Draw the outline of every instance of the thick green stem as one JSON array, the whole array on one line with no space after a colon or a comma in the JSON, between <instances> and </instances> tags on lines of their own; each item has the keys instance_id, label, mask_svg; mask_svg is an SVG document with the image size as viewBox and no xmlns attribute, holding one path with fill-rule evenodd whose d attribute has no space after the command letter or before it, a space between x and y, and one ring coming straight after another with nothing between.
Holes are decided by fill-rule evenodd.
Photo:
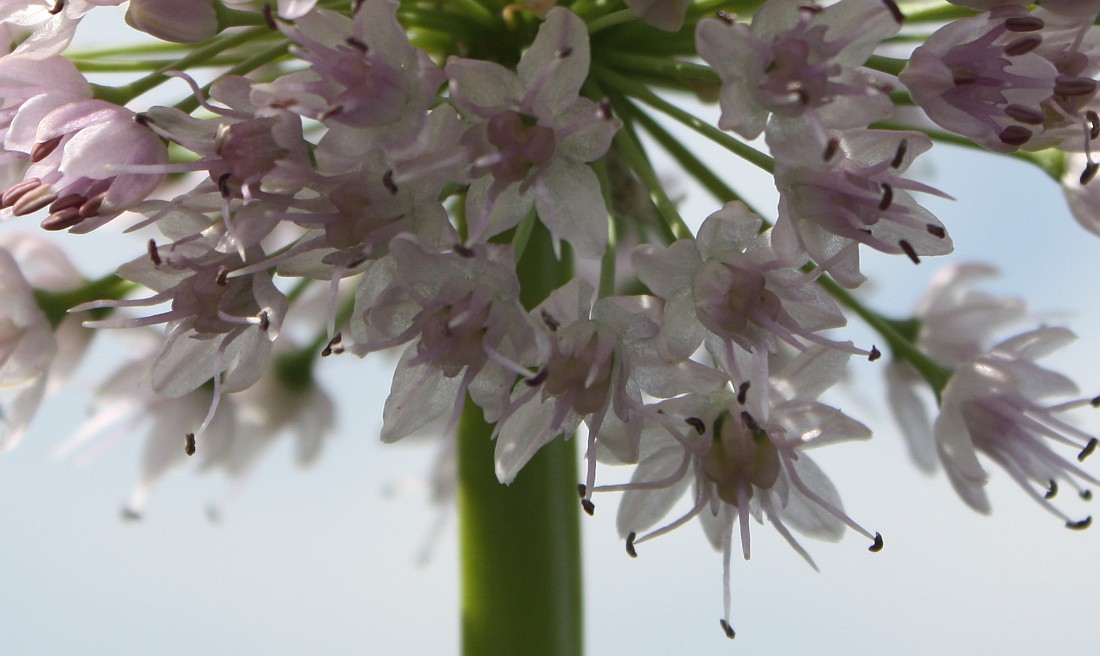
<instances>
[{"instance_id":1,"label":"thick green stem","mask_svg":"<svg viewBox=\"0 0 1100 656\"><path fill-rule=\"evenodd\" d=\"M577 458L575 443L559 438L542 448L509 487L501 485L495 477L492 427L482 420L481 410L467 401L458 429L458 510L460 531L462 603L462 655L467 656L491 656L521 654L525 656L579 656L583 650L583 624ZM527 307L538 302L568 277L568 266L553 260L546 229L538 225L519 268Z\"/></svg>"}]
</instances>

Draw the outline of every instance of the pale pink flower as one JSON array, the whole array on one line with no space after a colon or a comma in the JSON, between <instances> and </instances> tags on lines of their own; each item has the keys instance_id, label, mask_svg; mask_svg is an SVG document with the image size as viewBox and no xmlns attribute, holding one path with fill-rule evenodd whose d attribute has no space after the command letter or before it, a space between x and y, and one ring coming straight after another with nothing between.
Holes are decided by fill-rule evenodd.
<instances>
[{"instance_id":1,"label":"pale pink flower","mask_svg":"<svg viewBox=\"0 0 1100 656\"><path fill-rule=\"evenodd\" d=\"M690 0L626 0L627 6L635 12L643 21L660 29L671 32L677 31L682 27L687 9L690 4Z\"/></svg>"},{"instance_id":2,"label":"pale pink flower","mask_svg":"<svg viewBox=\"0 0 1100 656\"><path fill-rule=\"evenodd\" d=\"M860 68L881 41L898 33L901 16L892 2L879 0L847 0L825 7L799 0L771 0L756 11L750 26L726 18L701 20L696 31L697 51L722 79L720 98L722 113L718 126L752 139L761 134L770 116L805 117L820 131L824 128L862 127L891 113L893 103L869 74Z\"/></svg>"},{"instance_id":3,"label":"pale pink flower","mask_svg":"<svg viewBox=\"0 0 1100 656\"><path fill-rule=\"evenodd\" d=\"M558 7L549 12L530 48L524 53L514 72L490 61L451 58L446 65L452 98L463 114L476 123L468 137L478 155L470 172L474 179L466 199L471 241L480 241L512 228L533 208L556 240L566 239L582 257L599 257L607 245L607 209L595 174L587 163L604 156L619 125L606 108L578 95L589 70L590 48L584 22L569 10Z\"/></svg>"},{"instance_id":4,"label":"pale pink flower","mask_svg":"<svg viewBox=\"0 0 1100 656\"><path fill-rule=\"evenodd\" d=\"M179 43L195 43L211 37L218 33L220 27L214 0L130 0L125 16L126 23L136 29L162 40Z\"/></svg>"}]
</instances>

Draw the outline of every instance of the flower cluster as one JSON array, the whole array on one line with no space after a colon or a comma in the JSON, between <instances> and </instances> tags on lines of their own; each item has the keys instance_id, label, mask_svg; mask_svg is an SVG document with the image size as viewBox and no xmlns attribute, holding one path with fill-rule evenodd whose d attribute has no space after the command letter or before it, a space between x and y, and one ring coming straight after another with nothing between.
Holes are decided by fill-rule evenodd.
<instances>
[{"instance_id":1,"label":"flower cluster","mask_svg":"<svg viewBox=\"0 0 1100 656\"><path fill-rule=\"evenodd\" d=\"M65 50L85 13L122 0L0 1L0 215L14 220L40 213L44 230L85 233L114 222L147 233L144 250L104 279L86 282L55 248L30 238L1 243L0 383L6 389L4 449L17 441L49 385L60 381L95 328L132 329L149 339L149 348L102 383L99 409L71 446L116 424L153 423L129 513L137 516L159 477L197 452L204 467L242 473L283 428L295 428L302 463L313 461L332 422L332 404L313 378L318 358L402 348L383 415L383 442L427 431L452 436L466 406L492 425L496 479L510 485L546 445L585 435L581 507L592 515L595 492L623 492L617 524L628 550L696 518L724 557L726 600L721 626L733 638L729 581L735 533L748 559L751 521L767 522L813 567L815 562L794 534L837 540L847 526L881 549L884 539L845 513L838 491L807 450L871 436L870 428L821 399L856 359L874 362L881 351L838 335L852 312L868 320L895 355L886 372L891 401L918 465L929 470L941 463L966 504L987 513L982 453L1073 529L1088 526L1051 503L1060 482L1085 495L1093 477L1049 445L1070 444L1083 460L1098 442L1061 418L1089 399L1048 404L1049 394L1075 394L1072 382L1035 363L1071 336L1065 328L1042 327L996 342L994 331L1024 316L1022 304L975 291L969 283L988 269L962 266L941 277L910 323L886 320L849 292L862 284L861 246L917 263L953 251L947 228L919 199L947 194L917 179L916 159L941 139L1006 153L1056 148L1071 155L1034 159L1062 177L1080 222L1100 233L1091 145L1100 133L1096 104L1100 2L958 2L909 20L895 0L720 2L705 0L501 3L281 0L275 5L237 0L128 0L125 22L183 54L174 64L136 58L146 75L118 88L92 84ZM759 212L637 103L687 124L772 175L779 198L773 212ZM638 129L643 129L720 201L709 217L684 217L660 182ZM654 91L668 86L718 103L714 127ZM144 103L142 93L169 81L189 90L173 107ZM600 484L598 464L635 467L628 483ZM930 388L940 407L933 421L916 390ZM662 524L690 488L687 511Z\"/></svg>"}]
</instances>

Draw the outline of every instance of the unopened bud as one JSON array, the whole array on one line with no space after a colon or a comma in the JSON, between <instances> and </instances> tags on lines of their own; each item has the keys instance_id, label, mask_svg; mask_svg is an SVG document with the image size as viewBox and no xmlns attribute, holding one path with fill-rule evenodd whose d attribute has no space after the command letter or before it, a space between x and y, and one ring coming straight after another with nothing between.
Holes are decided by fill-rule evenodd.
<instances>
[{"instance_id":1,"label":"unopened bud","mask_svg":"<svg viewBox=\"0 0 1100 656\"><path fill-rule=\"evenodd\" d=\"M207 39L219 33L219 26L213 0L131 0L125 16L126 22L132 27L162 40L179 43L196 43Z\"/></svg>"}]
</instances>

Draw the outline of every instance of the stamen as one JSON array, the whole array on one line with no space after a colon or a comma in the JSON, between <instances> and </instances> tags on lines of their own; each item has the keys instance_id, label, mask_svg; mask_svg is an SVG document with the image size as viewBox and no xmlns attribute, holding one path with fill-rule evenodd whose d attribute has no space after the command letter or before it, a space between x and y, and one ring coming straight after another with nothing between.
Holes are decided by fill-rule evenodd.
<instances>
[{"instance_id":1,"label":"stamen","mask_svg":"<svg viewBox=\"0 0 1100 656\"><path fill-rule=\"evenodd\" d=\"M1075 521L1067 521L1065 525L1067 529L1068 528L1072 530L1082 530L1086 529L1091 525L1092 519L1091 515L1081 520Z\"/></svg>"},{"instance_id":2,"label":"stamen","mask_svg":"<svg viewBox=\"0 0 1100 656\"><path fill-rule=\"evenodd\" d=\"M868 361L873 362L881 358L882 354L877 348L878 347L873 345L870 353L868 356Z\"/></svg>"},{"instance_id":3,"label":"stamen","mask_svg":"<svg viewBox=\"0 0 1100 656\"><path fill-rule=\"evenodd\" d=\"M102 204L106 197L107 193L106 192L102 192L85 201L79 208L79 214L81 218L89 218L97 215Z\"/></svg>"},{"instance_id":4,"label":"stamen","mask_svg":"<svg viewBox=\"0 0 1100 656\"><path fill-rule=\"evenodd\" d=\"M60 143L64 135L60 135L43 142L36 142L29 152L31 162L38 162L47 157L55 150Z\"/></svg>"},{"instance_id":5,"label":"stamen","mask_svg":"<svg viewBox=\"0 0 1100 656\"><path fill-rule=\"evenodd\" d=\"M720 620L720 625L728 639L734 639L736 635L734 630L724 618Z\"/></svg>"},{"instance_id":6,"label":"stamen","mask_svg":"<svg viewBox=\"0 0 1100 656\"><path fill-rule=\"evenodd\" d=\"M1055 480L1051 479L1048 484L1048 488L1044 495L1044 499L1049 500L1053 498L1057 495L1058 490L1058 486Z\"/></svg>"},{"instance_id":7,"label":"stamen","mask_svg":"<svg viewBox=\"0 0 1100 656\"><path fill-rule=\"evenodd\" d=\"M270 326L269 314L268 314L267 310L262 310L259 314L259 327L262 332L267 332Z\"/></svg>"},{"instance_id":8,"label":"stamen","mask_svg":"<svg viewBox=\"0 0 1100 656\"><path fill-rule=\"evenodd\" d=\"M1096 407L1100 407L1100 395L1093 397L1089 402L1091 406Z\"/></svg>"},{"instance_id":9,"label":"stamen","mask_svg":"<svg viewBox=\"0 0 1100 656\"><path fill-rule=\"evenodd\" d=\"M628 554L631 558L637 558L637 554L634 542L637 536L635 532L631 531L628 535L626 539L626 550Z\"/></svg>"},{"instance_id":10,"label":"stamen","mask_svg":"<svg viewBox=\"0 0 1100 656\"><path fill-rule=\"evenodd\" d=\"M544 382L548 376L549 373L547 368L543 368L532 377L526 379L525 382L528 386L533 387L537 386Z\"/></svg>"},{"instance_id":11,"label":"stamen","mask_svg":"<svg viewBox=\"0 0 1100 656\"><path fill-rule=\"evenodd\" d=\"M158 248L155 239L148 239L147 248L148 255L154 266L159 266L162 264L162 260L159 255Z\"/></svg>"},{"instance_id":12,"label":"stamen","mask_svg":"<svg viewBox=\"0 0 1100 656\"><path fill-rule=\"evenodd\" d=\"M50 231L58 231L67 229L76 226L84 220L80 215L79 208L71 207L51 214L41 222L40 226L45 230Z\"/></svg>"},{"instance_id":13,"label":"stamen","mask_svg":"<svg viewBox=\"0 0 1100 656\"><path fill-rule=\"evenodd\" d=\"M217 186L221 195L228 198L230 194L229 183L231 177L230 173L227 172L220 176L217 182Z\"/></svg>"},{"instance_id":14,"label":"stamen","mask_svg":"<svg viewBox=\"0 0 1100 656\"><path fill-rule=\"evenodd\" d=\"M1090 126L1089 136L1092 141L1100 137L1100 114L1099 116L1095 110L1088 110L1086 113L1086 117L1089 122Z\"/></svg>"},{"instance_id":15,"label":"stamen","mask_svg":"<svg viewBox=\"0 0 1100 656\"><path fill-rule=\"evenodd\" d=\"M587 491L587 486L583 483L577 484L577 489L579 497L583 499L586 495Z\"/></svg>"},{"instance_id":16,"label":"stamen","mask_svg":"<svg viewBox=\"0 0 1100 656\"><path fill-rule=\"evenodd\" d=\"M120 516L123 521L132 522L140 521L143 518L139 512L128 506L121 508Z\"/></svg>"},{"instance_id":17,"label":"stamen","mask_svg":"<svg viewBox=\"0 0 1100 656\"><path fill-rule=\"evenodd\" d=\"M902 24L906 18L894 0L883 0L883 2L891 13L893 18L898 24Z\"/></svg>"},{"instance_id":18,"label":"stamen","mask_svg":"<svg viewBox=\"0 0 1100 656\"><path fill-rule=\"evenodd\" d=\"M705 434L705 426L704 422L700 419L696 417L687 417L684 421L696 431L700 435Z\"/></svg>"},{"instance_id":19,"label":"stamen","mask_svg":"<svg viewBox=\"0 0 1100 656\"><path fill-rule=\"evenodd\" d=\"M1083 186L1089 183L1096 175L1100 169L1100 163L1090 161L1086 163L1085 168L1081 174L1079 181L1079 183Z\"/></svg>"},{"instance_id":20,"label":"stamen","mask_svg":"<svg viewBox=\"0 0 1100 656\"><path fill-rule=\"evenodd\" d=\"M275 19L272 8L270 3L265 3L262 8L262 14L265 22L271 31L276 31L279 29Z\"/></svg>"},{"instance_id":21,"label":"stamen","mask_svg":"<svg viewBox=\"0 0 1100 656\"><path fill-rule=\"evenodd\" d=\"M1005 54L1011 57L1024 55L1034 50L1042 44L1042 39L1038 34L1017 39L1005 45L1004 50Z\"/></svg>"},{"instance_id":22,"label":"stamen","mask_svg":"<svg viewBox=\"0 0 1100 656\"><path fill-rule=\"evenodd\" d=\"M462 244L455 244L452 249L459 255L465 258L473 258L476 254L474 250Z\"/></svg>"},{"instance_id":23,"label":"stamen","mask_svg":"<svg viewBox=\"0 0 1100 656\"><path fill-rule=\"evenodd\" d=\"M609 100L605 99L598 104L598 110L600 115L603 120L611 120L613 117L612 109Z\"/></svg>"},{"instance_id":24,"label":"stamen","mask_svg":"<svg viewBox=\"0 0 1100 656\"><path fill-rule=\"evenodd\" d=\"M867 549L873 553L877 553L881 551L884 546L884 542L882 537L880 533L876 532L874 538L873 544Z\"/></svg>"},{"instance_id":25,"label":"stamen","mask_svg":"<svg viewBox=\"0 0 1100 656\"><path fill-rule=\"evenodd\" d=\"M739 405L745 405L747 398L747 393L750 388L751 382L749 381L745 381L740 384L738 388L736 399Z\"/></svg>"},{"instance_id":26,"label":"stamen","mask_svg":"<svg viewBox=\"0 0 1100 656\"><path fill-rule=\"evenodd\" d=\"M560 326L560 323L551 315L544 309L542 309L540 315L544 323L551 332L555 332Z\"/></svg>"},{"instance_id":27,"label":"stamen","mask_svg":"<svg viewBox=\"0 0 1100 656\"><path fill-rule=\"evenodd\" d=\"M1018 104L1010 104L1005 107L1004 113L1011 118L1022 123L1033 125L1041 125L1044 121L1044 116L1041 110Z\"/></svg>"},{"instance_id":28,"label":"stamen","mask_svg":"<svg viewBox=\"0 0 1100 656\"><path fill-rule=\"evenodd\" d=\"M364 54L369 52L369 48L367 44L361 40L355 37L349 37L344 40L348 45Z\"/></svg>"},{"instance_id":29,"label":"stamen","mask_svg":"<svg viewBox=\"0 0 1100 656\"><path fill-rule=\"evenodd\" d=\"M1083 489L1078 493L1080 498L1086 501L1092 500L1092 491L1089 489Z\"/></svg>"},{"instance_id":30,"label":"stamen","mask_svg":"<svg viewBox=\"0 0 1100 656\"><path fill-rule=\"evenodd\" d=\"M1078 462L1082 462L1094 452L1098 445L1098 439L1094 437L1089 439L1089 440L1085 446L1080 452L1077 457Z\"/></svg>"},{"instance_id":31,"label":"stamen","mask_svg":"<svg viewBox=\"0 0 1100 656\"><path fill-rule=\"evenodd\" d=\"M839 148L840 142L836 137L830 138L823 153L823 161L828 162L834 158Z\"/></svg>"},{"instance_id":32,"label":"stamen","mask_svg":"<svg viewBox=\"0 0 1100 656\"><path fill-rule=\"evenodd\" d=\"M342 333L338 332L329 340L326 346L322 349L321 354L322 357L327 357L334 354L339 354L345 352L341 345L342 339Z\"/></svg>"},{"instance_id":33,"label":"stamen","mask_svg":"<svg viewBox=\"0 0 1100 656\"><path fill-rule=\"evenodd\" d=\"M927 232L938 238L946 238L946 231L944 227L933 224L927 224L926 227Z\"/></svg>"},{"instance_id":34,"label":"stamen","mask_svg":"<svg viewBox=\"0 0 1100 656\"><path fill-rule=\"evenodd\" d=\"M146 114L142 113L135 113L132 118L133 122L143 127L147 127L151 124L155 124L154 120Z\"/></svg>"},{"instance_id":35,"label":"stamen","mask_svg":"<svg viewBox=\"0 0 1100 656\"><path fill-rule=\"evenodd\" d=\"M952 76L952 80L955 86L963 86L972 84L979 79L979 74L972 69L961 67L953 67L950 69Z\"/></svg>"},{"instance_id":36,"label":"stamen","mask_svg":"<svg viewBox=\"0 0 1100 656\"><path fill-rule=\"evenodd\" d=\"M878 207L880 211L886 211L891 206L893 199L893 190L890 184L884 183L882 184L883 190L883 195Z\"/></svg>"},{"instance_id":37,"label":"stamen","mask_svg":"<svg viewBox=\"0 0 1100 656\"><path fill-rule=\"evenodd\" d=\"M187 456L193 456L196 451L195 434L193 433L187 433L185 436L185 446L184 451Z\"/></svg>"},{"instance_id":38,"label":"stamen","mask_svg":"<svg viewBox=\"0 0 1100 656\"><path fill-rule=\"evenodd\" d=\"M891 168L897 169L901 167L907 154L908 147L908 143L906 139L902 139L899 143L894 157L890 164Z\"/></svg>"},{"instance_id":39,"label":"stamen","mask_svg":"<svg viewBox=\"0 0 1100 656\"><path fill-rule=\"evenodd\" d=\"M17 203L20 198L29 192L34 190L42 186L42 181L38 178L30 178L9 187L0 197L0 207L9 207Z\"/></svg>"},{"instance_id":40,"label":"stamen","mask_svg":"<svg viewBox=\"0 0 1100 656\"><path fill-rule=\"evenodd\" d=\"M573 51L573 47L566 47L557 51L555 54L559 59L563 59L568 57L572 55Z\"/></svg>"},{"instance_id":41,"label":"stamen","mask_svg":"<svg viewBox=\"0 0 1100 656\"><path fill-rule=\"evenodd\" d=\"M920 260L919 257L911 245L905 240L901 240L897 243L901 249L909 258L914 264L920 264Z\"/></svg>"},{"instance_id":42,"label":"stamen","mask_svg":"<svg viewBox=\"0 0 1100 656\"><path fill-rule=\"evenodd\" d=\"M216 284L223 287L228 285L228 279L229 269L223 265L219 267L219 268L216 274L215 279Z\"/></svg>"},{"instance_id":43,"label":"stamen","mask_svg":"<svg viewBox=\"0 0 1100 656\"><path fill-rule=\"evenodd\" d=\"M382 181L387 190L393 195L397 195L398 191L398 188L393 179L394 173L392 169L387 169L383 175Z\"/></svg>"},{"instance_id":44,"label":"stamen","mask_svg":"<svg viewBox=\"0 0 1100 656\"><path fill-rule=\"evenodd\" d=\"M1056 78L1054 89L1054 94L1061 96L1082 96L1091 94L1095 92L1097 87L1096 81L1090 78L1061 75Z\"/></svg>"},{"instance_id":45,"label":"stamen","mask_svg":"<svg viewBox=\"0 0 1100 656\"><path fill-rule=\"evenodd\" d=\"M64 8L65 4L65 0L56 0L56 1L52 8L47 12L53 15L59 14Z\"/></svg>"},{"instance_id":46,"label":"stamen","mask_svg":"<svg viewBox=\"0 0 1100 656\"><path fill-rule=\"evenodd\" d=\"M1013 32L1029 32L1042 30L1045 25L1044 21L1039 17L1028 15L1030 16L1016 16L1008 18L1004 21L1004 25L1007 30Z\"/></svg>"},{"instance_id":47,"label":"stamen","mask_svg":"<svg viewBox=\"0 0 1100 656\"><path fill-rule=\"evenodd\" d=\"M754 417L747 411L742 411L740 415L743 421L748 429L754 432L760 431L761 429L760 425L756 421Z\"/></svg>"},{"instance_id":48,"label":"stamen","mask_svg":"<svg viewBox=\"0 0 1100 656\"><path fill-rule=\"evenodd\" d=\"M1001 142L1011 146L1020 146L1029 141L1032 136L1032 132L1024 127L1015 125L1007 127L1001 131L998 137Z\"/></svg>"},{"instance_id":49,"label":"stamen","mask_svg":"<svg viewBox=\"0 0 1100 656\"><path fill-rule=\"evenodd\" d=\"M581 504L584 511L590 516L594 516L595 505L591 500L587 499L582 499Z\"/></svg>"}]
</instances>

